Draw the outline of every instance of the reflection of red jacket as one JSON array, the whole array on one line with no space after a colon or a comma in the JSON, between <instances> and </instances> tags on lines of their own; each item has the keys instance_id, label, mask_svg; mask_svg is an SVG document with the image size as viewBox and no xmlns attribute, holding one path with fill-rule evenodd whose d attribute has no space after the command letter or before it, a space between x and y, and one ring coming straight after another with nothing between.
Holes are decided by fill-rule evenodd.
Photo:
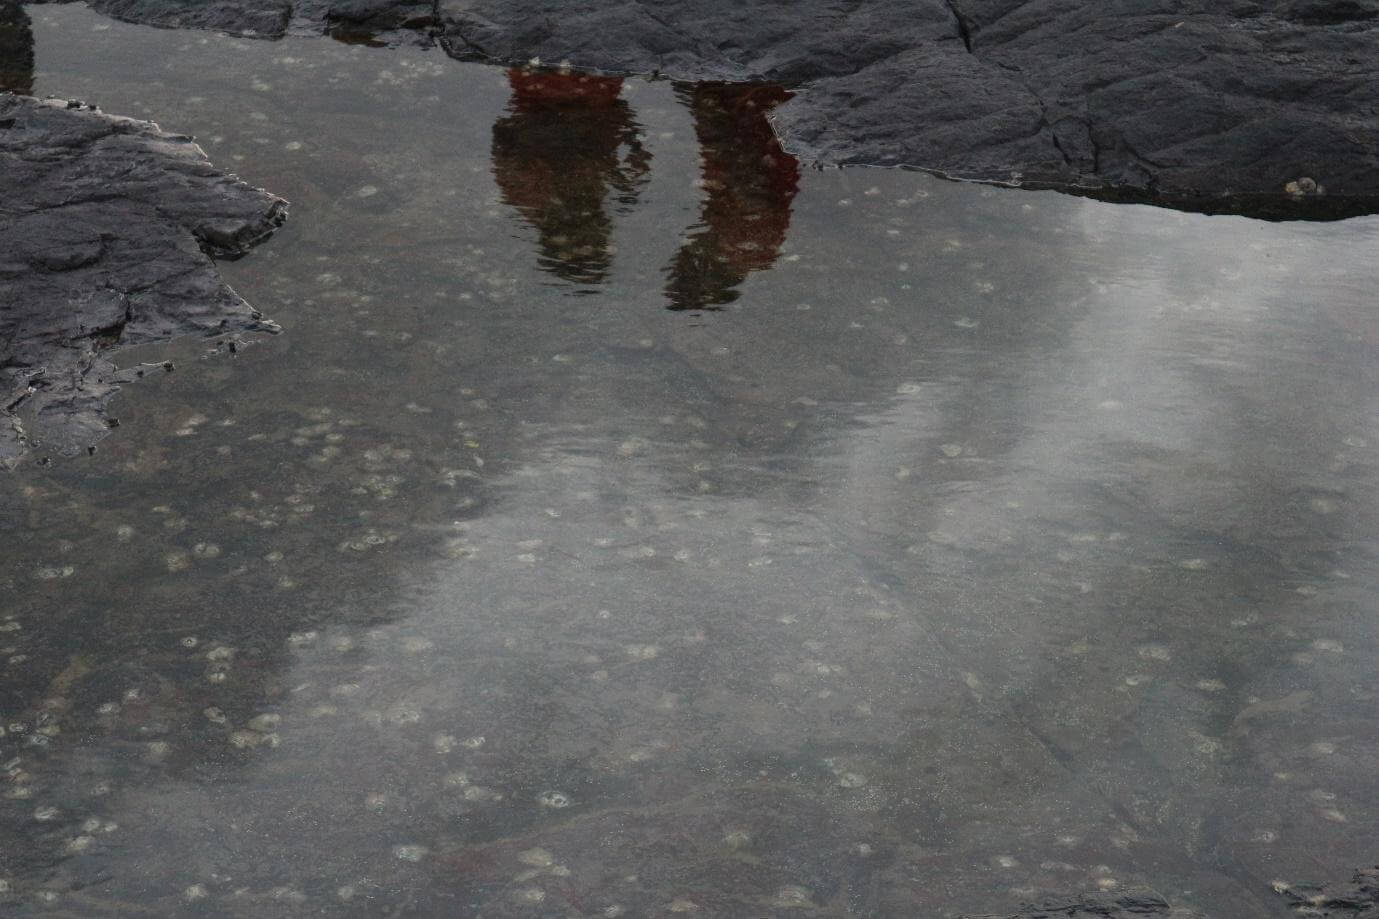
<instances>
[{"instance_id":1,"label":"reflection of red jacket","mask_svg":"<svg viewBox=\"0 0 1379 919\"><path fill-rule=\"evenodd\" d=\"M515 108L575 103L587 106L611 105L621 94L623 78L571 73L555 73L513 68L507 71Z\"/></svg>"},{"instance_id":2,"label":"reflection of red jacket","mask_svg":"<svg viewBox=\"0 0 1379 919\"><path fill-rule=\"evenodd\" d=\"M746 271L770 268L787 236L792 201L798 188L799 168L797 159L783 150L767 119L769 112L792 95L778 86L719 84L701 84L694 89L692 100L696 130L703 157L703 175L708 197L703 209L704 222L719 236L719 255Z\"/></svg>"},{"instance_id":3,"label":"reflection of red jacket","mask_svg":"<svg viewBox=\"0 0 1379 919\"><path fill-rule=\"evenodd\" d=\"M540 267L575 283L600 283L607 275L612 224L604 204L611 190L617 207L631 207L647 175L651 156L641 145L640 129L621 93L623 78L511 68L507 74L513 94L509 114L493 126L493 171L506 203L516 208L540 234ZM776 86L720 83L679 84L677 94L691 110L700 151L705 196L698 224L668 267L667 293L674 309L710 308L734 300L746 275L772 266L786 237L800 170L796 159L781 148L766 116L791 94Z\"/></svg>"},{"instance_id":4,"label":"reflection of red jacket","mask_svg":"<svg viewBox=\"0 0 1379 919\"><path fill-rule=\"evenodd\" d=\"M605 207L611 189L619 206L631 206L646 175L650 158L639 140L639 129L626 102L620 98L622 78L511 69L508 74L513 93L509 114L493 126L492 169L504 201L518 210L539 233L541 267L566 280L584 285L604 281L611 260L608 250L613 226Z\"/></svg>"},{"instance_id":5,"label":"reflection of red jacket","mask_svg":"<svg viewBox=\"0 0 1379 919\"><path fill-rule=\"evenodd\" d=\"M799 162L779 145L767 117L772 108L789 98L789 93L776 86L704 83L682 88L680 93L692 110L702 158L702 172L706 194L701 210L702 222L669 265L666 291L673 309L711 309L737 299L739 287L750 272L771 268L787 235L793 199L799 183Z\"/></svg>"}]
</instances>

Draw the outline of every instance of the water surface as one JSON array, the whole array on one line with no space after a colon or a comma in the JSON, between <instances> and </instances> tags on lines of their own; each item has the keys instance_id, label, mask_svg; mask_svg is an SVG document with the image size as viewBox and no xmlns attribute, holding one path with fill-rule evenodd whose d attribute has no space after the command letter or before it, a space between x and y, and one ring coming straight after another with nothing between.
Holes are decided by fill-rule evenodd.
<instances>
[{"instance_id":1,"label":"water surface","mask_svg":"<svg viewBox=\"0 0 1379 919\"><path fill-rule=\"evenodd\" d=\"M197 136L215 162L293 201L292 220L272 241L223 270L236 289L286 329L282 336L124 352L122 361L173 358L178 370L131 386L114 404L122 424L92 457L22 468L0 487L0 764L0 905L20 915L408 916L937 916L1012 909L1040 893L1148 888L1219 917L1286 915L1271 880L1335 880L1374 860L1379 463L1377 220L1281 225L949 183L899 171L803 171L762 133L776 90L566 78L458 64L437 53L298 39L267 43L114 24L79 7L33 7L38 92L78 97Z\"/></svg>"}]
</instances>

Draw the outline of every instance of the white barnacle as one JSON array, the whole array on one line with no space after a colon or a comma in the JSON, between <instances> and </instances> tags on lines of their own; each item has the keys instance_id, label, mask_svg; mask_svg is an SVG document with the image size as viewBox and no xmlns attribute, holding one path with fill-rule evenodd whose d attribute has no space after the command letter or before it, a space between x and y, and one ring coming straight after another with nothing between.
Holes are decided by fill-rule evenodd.
<instances>
[{"instance_id":1,"label":"white barnacle","mask_svg":"<svg viewBox=\"0 0 1379 919\"><path fill-rule=\"evenodd\" d=\"M774 906L787 909L796 908L808 908L814 906L810 893L806 888L795 885L789 885L779 889L772 901Z\"/></svg>"},{"instance_id":2,"label":"white barnacle","mask_svg":"<svg viewBox=\"0 0 1379 919\"><path fill-rule=\"evenodd\" d=\"M550 852L540 847L522 851L518 856L518 860L523 864L540 868L546 868L554 865L554 858Z\"/></svg>"},{"instance_id":3,"label":"white barnacle","mask_svg":"<svg viewBox=\"0 0 1379 919\"><path fill-rule=\"evenodd\" d=\"M569 796L560 791L548 790L539 794L537 800L541 806L557 809L561 809L570 806L572 802Z\"/></svg>"},{"instance_id":4,"label":"white barnacle","mask_svg":"<svg viewBox=\"0 0 1379 919\"><path fill-rule=\"evenodd\" d=\"M257 715L248 722L248 726L251 730L263 733L269 733L275 730L279 725L281 721L281 716L277 714L270 714Z\"/></svg>"}]
</instances>

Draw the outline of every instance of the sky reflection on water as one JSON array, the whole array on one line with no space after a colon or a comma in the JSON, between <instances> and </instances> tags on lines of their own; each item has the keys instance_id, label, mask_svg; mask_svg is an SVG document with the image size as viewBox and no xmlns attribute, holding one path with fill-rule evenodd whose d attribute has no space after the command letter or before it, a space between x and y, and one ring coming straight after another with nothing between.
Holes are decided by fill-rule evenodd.
<instances>
[{"instance_id":1,"label":"sky reflection on water","mask_svg":"<svg viewBox=\"0 0 1379 919\"><path fill-rule=\"evenodd\" d=\"M111 24L77 7L35 7L40 91L78 96L200 136L213 160L294 201L289 226L225 275L287 333L213 355L204 341L173 345L179 372L129 388L116 405L124 423L93 457L15 473L0 497L1 740L0 903L29 913L240 915L903 916L1010 910L1038 892L1151 888L1216 916L1287 914L1267 886L1276 878L1340 879L1374 858L1376 510L1376 221L1276 225L952 184L905 172L806 172L767 162L741 199L715 198L714 174L739 176L760 135L721 145L730 92L629 79L595 108L607 125L573 163L549 161L527 131L568 132L505 74L428 53L293 40L269 44ZM667 263L686 303L722 311L666 311Z\"/></svg>"}]
</instances>

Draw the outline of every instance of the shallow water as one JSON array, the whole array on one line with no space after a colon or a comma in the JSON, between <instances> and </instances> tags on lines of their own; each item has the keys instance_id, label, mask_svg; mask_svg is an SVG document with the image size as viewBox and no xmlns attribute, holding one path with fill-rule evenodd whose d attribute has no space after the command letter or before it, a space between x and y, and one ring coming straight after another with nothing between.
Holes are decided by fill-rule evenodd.
<instances>
[{"instance_id":1,"label":"shallow water","mask_svg":"<svg viewBox=\"0 0 1379 919\"><path fill-rule=\"evenodd\" d=\"M438 53L301 39L265 43L115 24L80 8L34 6L38 92L82 98L198 136L214 161L294 202L289 225L225 276L286 333L237 343L196 341L123 353L122 362L171 357L179 369L125 390L114 406L122 424L92 457L24 467L0 483L0 782L0 908L23 915L928 916L1013 909L1040 893L1149 888L1217 917L1287 915L1270 881L1337 880L1374 861L1379 477L1378 220L1279 225L941 182L906 171L794 172L734 96L630 78L579 103Z\"/></svg>"}]
</instances>

